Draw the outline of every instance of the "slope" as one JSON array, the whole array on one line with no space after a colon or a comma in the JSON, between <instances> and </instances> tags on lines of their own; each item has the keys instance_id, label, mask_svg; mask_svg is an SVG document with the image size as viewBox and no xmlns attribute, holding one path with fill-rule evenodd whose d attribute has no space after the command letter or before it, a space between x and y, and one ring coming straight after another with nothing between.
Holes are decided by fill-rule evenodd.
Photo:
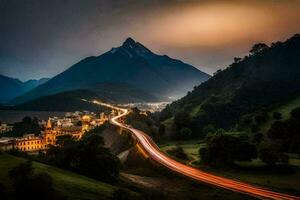
<instances>
[{"instance_id":1,"label":"slope","mask_svg":"<svg viewBox=\"0 0 300 200\"><path fill-rule=\"evenodd\" d=\"M273 43L271 47L261 44L254 45L249 55L242 59L238 59L226 69L218 73L208 81L198 86L190 93L181 99L168 106L162 113L162 119L170 118L177 113L182 111L187 112L193 115L191 125L194 129L199 131L206 125L211 124L217 128L223 128L228 129L234 127L240 120L243 115L254 112L258 110L268 110L277 106L287 101L300 95L300 34L296 35L284 42Z\"/></svg>"},{"instance_id":2,"label":"slope","mask_svg":"<svg viewBox=\"0 0 300 200\"><path fill-rule=\"evenodd\" d=\"M11 107L11 109L18 110L42 111L62 111L67 112L81 110L87 110L97 112L101 112L109 110L105 107L99 106L84 100L91 100L98 99L98 96L93 92L86 90L75 90L73 91L68 91L59 93L52 95L40 97L36 99Z\"/></svg>"},{"instance_id":3,"label":"slope","mask_svg":"<svg viewBox=\"0 0 300 200\"><path fill-rule=\"evenodd\" d=\"M207 80L210 76L189 65L177 60L168 57L155 54L138 42L128 38L121 46L113 49L97 57L94 56L85 58L62 73L56 76L42 85L12 101L13 104L24 102L38 97L65 91L77 89L90 89L100 94L103 89L102 85L116 84L131 88L130 91L140 91L150 97L154 97L162 100L172 96L177 97L182 96L195 85ZM112 88L110 90L113 95L113 99L117 99L120 92ZM146 100L153 101L153 98L146 98ZM138 97L140 94L132 95Z\"/></svg>"},{"instance_id":4,"label":"slope","mask_svg":"<svg viewBox=\"0 0 300 200\"><path fill-rule=\"evenodd\" d=\"M48 80L48 78L44 78L37 80L31 80L24 82L23 82L18 79L13 78L1 75L0 76L0 86L1 84L0 91L1 94L0 99L0 103L5 103L18 96L23 94L28 91L29 91L38 86L44 83Z\"/></svg>"},{"instance_id":5,"label":"slope","mask_svg":"<svg viewBox=\"0 0 300 200\"><path fill-rule=\"evenodd\" d=\"M64 170L54 167L36 162L32 162L36 172L45 172L49 174L52 178L54 183L54 188L65 196L69 199L79 200L90 199L88 200L95 199L110 199L112 195L116 188L114 186L83 176ZM25 161L25 159L16 157L6 154L0 154L0 177L1 183L5 185L7 189L11 188L11 183L8 176L8 171L20 163Z\"/></svg>"}]
</instances>

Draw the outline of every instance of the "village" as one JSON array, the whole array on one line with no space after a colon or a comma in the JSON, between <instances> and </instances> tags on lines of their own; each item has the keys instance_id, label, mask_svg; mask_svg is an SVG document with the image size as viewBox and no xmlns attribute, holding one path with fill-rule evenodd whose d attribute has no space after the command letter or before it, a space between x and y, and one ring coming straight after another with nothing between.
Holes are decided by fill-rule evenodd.
<instances>
[{"instance_id":1,"label":"village","mask_svg":"<svg viewBox=\"0 0 300 200\"><path fill-rule=\"evenodd\" d=\"M0 141L0 150L5 151L12 150L16 150L24 152L34 153L45 150L51 145L56 145L56 137L64 135L71 135L76 139L80 139L83 135L83 134L97 126L99 126L118 114L118 111L113 110L109 113L102 112L98 114L92 112L86 111L82 111L68 112L62 117L57 117L55 116L51 117L47 120L39 120L39 124L42 130L40 134L38 135L31 133L24 134L22 137L2 137L3 133L13 130L13 125L1 124Z\"/></svg>"}]
</instances>

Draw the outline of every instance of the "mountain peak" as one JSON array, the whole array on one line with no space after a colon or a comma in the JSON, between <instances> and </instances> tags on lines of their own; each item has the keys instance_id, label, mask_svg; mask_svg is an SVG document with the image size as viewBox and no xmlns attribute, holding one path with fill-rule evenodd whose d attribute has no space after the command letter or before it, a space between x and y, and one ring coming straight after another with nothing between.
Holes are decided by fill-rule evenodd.
<instances>
[{"instance_id":1,"label":"mountain peak","mask_svg":"<svg viewBox=\"0 0 300 200\"><path fill-rule=\"evenodd\" d=\"M127 55L130 57L138 56L142 56L143 57L147 55L152 54L152 52L147 48L140 43L136 41L130 37L129 37L123 42L122 46L121 46L117 48L113 48L110 52L111 53L119 52L123 54Z\"/></svg>"},{"instance_id":2,"label":"mountain peak","mask_svg":"<svg viewBox=\"0 0 300 200\"><path fill-rule=\"evenodd\" d=\"M128 37L125 41L122 46L126 46L135 45L136 43L137 42L130 37Z\"/></svg>"}]
</instances>

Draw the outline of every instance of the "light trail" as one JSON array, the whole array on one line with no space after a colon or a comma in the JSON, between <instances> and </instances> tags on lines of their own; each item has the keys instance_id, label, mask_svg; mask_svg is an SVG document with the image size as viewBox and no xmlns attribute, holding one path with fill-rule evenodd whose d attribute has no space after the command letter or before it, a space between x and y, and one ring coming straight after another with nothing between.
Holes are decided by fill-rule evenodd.
<instances>
[{"instance_id":1,"label":"light trail","mask_svg":"<svg viewBox=\"0 0 300 200\"><path fill-rule=\"evenodd\" d=\"M116 107L108 104L95 101L93 102L114 109L118 110L122 112L121 114L111 119L110 123L114 125L122 128L131 132L135 137L138 143L140 144L139 147L143 147L144 151L148 154L150 158L163 165L169 169L199 181L233 191L246 194L257 197L278 200L300 200L300 197L295 196L271 191L263 188L239 181L234 180L214 175L192 167L183 164L169 157L164 154L150 137L145 133L139 130L130 127L117 121L119 119L127 115L129 113L128 109Z\"/></svg>"}]
</instances>

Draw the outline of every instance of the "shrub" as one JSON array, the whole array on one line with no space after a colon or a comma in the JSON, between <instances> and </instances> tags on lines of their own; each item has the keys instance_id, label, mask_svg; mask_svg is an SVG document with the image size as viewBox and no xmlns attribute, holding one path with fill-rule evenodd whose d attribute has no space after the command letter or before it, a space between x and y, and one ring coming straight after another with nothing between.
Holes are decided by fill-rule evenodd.
<instances>
[{"instance_id":1,"label":"shrub","mask_svg":"<svg viewBox=\"0 0 300 200\"><path fill-rule=\"evenodd\" d=\"M268 116L267 112L263 111L257 111L254 115L254 119L257 125L260 125L268 120Z\"/></svg>"},{"instance_id":2,"label":"shrub","mask_svg":"<svg viewBox=\"0 0 300 200\"><path fill-rule=\"evenodd\" d=\"M183 127L187 127L189 126L191 122L191 118L187 112L179 112L175 115L174 119L174 123L177 129L181 129Z\"/></svg>"},{"instance_id":3,"label":"shrub","mask_svg":"<svg viewBox=\"0 0 300 200\"><path fill-rule=\"evenodd\" d=\"M169 150L167 150L167 154L168 153L173 156L179 159L184 160L188 160L188 157L184 151L182 147L178 146L177 147Z\"/></svg>"},{"instance_id":4,"label":"shrub","mask_svg":"<svg viewBox=\"0 0 300 200\"><path fill-rule=\"evenodd\" d=\"M255 133L252 138L252 141L256 144L262 143L261 142L263 139L264 135L261 133Z\"/></svg>"},{"instance_id":5,"label":"shrub","mask_svg":"<svg viewBox=\"0 0 300 200\"><path fill-rule=\"evenodd\" d=\"M290 114L291 116L291 118L298 119L300 119L300 107L296 107L298 108L293 109Z\"/></svg>"},{"instance_id":6,"label":"shrub","mask_svg":"<svg viewBox=\"0 0 300 200\"><path fill-rule=\"evenodd\" d=\"M213 125L211 124L210 124L206 126L202 129L202 133L205 135L209 134L210 133L214 133L215 131L215 129Z\"/></svg>"},{"instance_id":7,"label":"shrub","mask_svg":"<svg viewBox=\"0 0 300 200\"><path fill-rule=\"evenodd\" d=\"M27 161L18 165L9 171L9 176L12 181L14 188L14 195L16 199L41 199L39 198L43 197L43 199L48 200L55 199L55 193L52 182L52 178L46 173L44 173L34 174L34 170L32 166L32 162L31 161Z\"/></svg>"},{"instance_id":8,"label":"shrub","mask_svg":"<svg viewBox=\"0 0 300 200\"><path fill-rule=\"evenodd\" d=\"M163 136L165 134L165 130L166 128L164 124L160 124L158 132L160 136Z\"/></svg>"},{"instance_id":9,"label":"shrub","mask_svg":"<svg viewBox=\"0 0 300 200\"><path fill-rule=\"evenodd\" d=\"M202 163L216 167L226 166L224 167L233 166L235 161L248 161L257 157L256 147L252 144L245 140L242 140L241 138L226 134L222 133L224 134L219 134L211 135L206 139L207 143L207 147L199 149L199 153L200 157Z\"/></svg>"},{"instance_id":10,"label":"shrub","mask_svg":"<svg viewBox=\"0 0 300 200\"><path fill-rule=\"evenodd\" d=\"M282 118L282 114L279 112L274 112L273 115L273 119L277 120L281 120Z\"/></svg>"},{"instance_id":11,"label":"shrub","mask_svg":"<svg viewBox=\"0 0 300 200\"><path fill-rule=\"evenodd\" d=\"M44 158L47 163L63 168L74 171L81 174L103 181L108 182L113 182L117 180L119 172L120 164L119 159L114 155L108 149L104 147L104 142L103 138L99 135L94 133L87 133L81 140L77 141L70 137L59 137L58 141L57 141L59 145L50 147L46 154Z\"/></svg>"},{"instance_id":12,"label":"shrub","mask_svg":"<svg viewBox=\"0 0 300 200\"><path fill-rule=\"evenodd\" d=\"M265 163L269 166L274 166L278 163L288 164L288 157L286 154L282 153L279 146L275 144L263 144L259 149L259 158Z\"/></svg>"},{"instance_id":13,"label":"shrub","mask_svg":"<svg viewBox=\"0 0 300 200\"><path fill-rule=\"evenodd\" d=\"M184 127L183 129L182 127L178 133L177 132L176 139L182 140L185 140L190 138L192 134L192 132L189 128Z\"/></svg>"}]
</instances>

